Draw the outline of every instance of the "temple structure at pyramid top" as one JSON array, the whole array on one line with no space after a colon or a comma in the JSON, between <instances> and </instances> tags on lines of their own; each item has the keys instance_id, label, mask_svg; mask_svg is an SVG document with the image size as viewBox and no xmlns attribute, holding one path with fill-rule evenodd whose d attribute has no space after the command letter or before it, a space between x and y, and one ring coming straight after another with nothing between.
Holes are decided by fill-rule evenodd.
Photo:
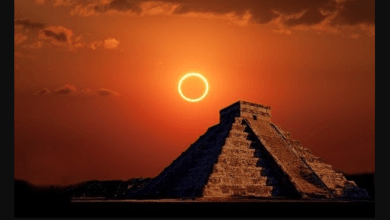
<instances>
[{"instance_id":1,"label":"temple structure at pyramid top","mask_svg":"<svg viewBox=\"0 0 390 220\"><path fill-rule=\"evenodd\" d=\"M343 174L337 172L329 165L322 162L320 158L313 155L307 148L303 148L299 141L293 140L288 132L284 132L278 126L271 122L271 107L244 101L238 101L220 111L220 123L209 128L209 129L185 151L156 177L138 191L130 196L145 198L182 198L203 199L250 198L323 198L364 199L369 198L367 191L358 187L353 181L348 181Z\"/></svg>"},{"instance_id":2,"label":"temple structure at pyramid top","mask_svg":"<svg viewBox=\"0 0 390 220\"><path fill-rule=\"evenodd\" d=\"M271 116L271 107L258 104L251 103L246 101L239 101L225 108L220 111L220 122L227 120L230 120L235 117L239 117L257 120L256 119L269 121Z\"/></svg>"}]
</instances>

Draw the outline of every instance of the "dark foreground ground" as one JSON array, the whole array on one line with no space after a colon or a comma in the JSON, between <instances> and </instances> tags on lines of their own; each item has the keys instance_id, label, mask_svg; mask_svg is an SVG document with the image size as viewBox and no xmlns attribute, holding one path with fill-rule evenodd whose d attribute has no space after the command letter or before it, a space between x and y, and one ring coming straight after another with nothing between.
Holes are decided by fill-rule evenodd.
<instances>
[{"instance_id":1,"label":"dark foreground ground","mask_svg":"<svg viewBox=\"0 0 390 220\"><path fill-rule=\"evenodd\" d=\"M90 201L75 201L59 206L54 206L48 203L30 207L26 207L21 210L15 210L15 217L135 217L139 218L148 217L228 217L236 218L255 217L354 217L375 217L375 204L373 201L357 202L335 202L313 201L284 201L280 202L270 201L240 201L218 202L188 202L167 200L159 201L106 201L102 200L98 201Z\"/></svg>"},{"instance_id":2,"label":"dark foreground ground","mask_svg":"<svg viewBox=\"0 0 390 220\"><path fill-rule=\"evenodd\" d=\"M367 217L375 217L375 190L374 186L373 175L359 175L349 179L355 180L358 185L367 189L373 199L366 201L348 201L302 200L248 200L242 199L219 202L184 200L115 200L111 194L121 192L121 188L122 182L93 182L87 184L83 183L77 186L67 187L38 187L24 181L16 180L14 192L14 217L134 217L138 218L149 217L229 217L235 218L257 217L350 217L354 218ZM137 180L136 186L144 184L144 180ZM90 199L71 199L74 198L80 198L80 195L84 195ZM111 192L113 188L120 189L115 191Z\"/></svg>"}]
</instances>

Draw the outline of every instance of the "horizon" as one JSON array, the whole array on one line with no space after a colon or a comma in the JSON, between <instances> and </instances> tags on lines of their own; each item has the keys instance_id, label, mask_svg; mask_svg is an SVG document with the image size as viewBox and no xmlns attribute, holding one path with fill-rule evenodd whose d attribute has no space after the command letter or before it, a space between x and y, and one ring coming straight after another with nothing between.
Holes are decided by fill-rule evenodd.
<instances>
[{"instance_id":1,"label":"horizon","mask_svg":"<svg viewBox=\"0 0 390 220\"><path fill-rule=\"evenodd\" d=\"M43 185L35 184L23 179L14 179L14 181L22 181L32 185L36 187L65 187L76 186L80 184L95 181L102 181L100 182L109 181L128 181L134 179L151 179L155 177L155 176L153 177L135 177L127 179L96 179L84 180L65 185ZM359 175L375 175L375 172L371 172L355 173L344 173L342 172L342 174L346 176ZM337 172L341 172L342 171L339 171Z\"/></svg>"}]
</instances>

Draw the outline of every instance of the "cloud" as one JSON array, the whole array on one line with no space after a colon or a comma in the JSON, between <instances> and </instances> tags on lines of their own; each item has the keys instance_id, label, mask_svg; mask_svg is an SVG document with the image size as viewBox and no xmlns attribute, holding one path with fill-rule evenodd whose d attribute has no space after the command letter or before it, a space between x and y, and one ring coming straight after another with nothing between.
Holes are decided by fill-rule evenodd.
<instances>
[{"instance_id":1,"label":"cloud","mask_svg":"<svg viewBox=\"0 0 390 220\"><path fill-rule=\"evenodd\" d=\"M103 1L102 0L103 4L99 4L94 7L94 10L97 12L106 12L112 10L120 11L124 11L141 12L142 9L141 8L138 1L117 0L111 0L113 1Z\"/></svg>"},{"instance_id":2,"label":"cloud","mask_svg":"<svg viewBox=\"0 0 390 220\"><path fill-rule=\"evenodd\" d=\"M307 10L299 17L295 19L289 19L284 22L285 25L287 26L306 25L313 25L318 24L325 20L326 19L326 15L324 15L319 11L321 10Z\"/></svg>"},{"instance_id":3,"label":"cloud","mask_svg":"<svg viewBox=\"0 0 390 220\"><path fill-rule=\"evenodd\" d=\"M34 94L43 95L51 94L51 91L49 89L45 88L43 89L38 91Z\"/></svg>"},{"instance_id":4,"label":"cloud","mask_svg":"<svg viewBox=\"0 0 390 220\"><path fill-rule=\"evenodd\" d=\"M341 5L336 17L332 20L334 25L355 25L362 24L375 25L375 0L345 0Z\"/></svg>"},{"instance_id":5,"label":"cloud","mask_svg":"<svg viewBox=\"0 0 390 220\"><path fill-rule=\"evenodd\" d=\"M104 48L109 49L113 49L118 48L119 41L113 38L109 38L105 40L104 40L103 44Z\"/></svg>"},{"instance_id":6,"label":"cloud","mask_svg":"<svg viewBox=\"0 0 390 220\"><path fill-rule=\"evenodd\" d=\"M47 40L56 45L62 45L67 44L68 46L72 46L72 43L71 38L73 34L73 31L64 27L60 26L50 26L40 31L40 32L38 36L39 39L43 40Z\"/></svg>"},{"instance_id":7,"label":"cloud","mask_svg":"<svg viewBox=\"0 0 390 220\"><path fill-rule=\"evenodd\" d=\"M98 2L86 2L82 1L78 3L75 4L74 7L71 12L71 15L87 16L96 15L102 13L110 12L114 11L119 12L132 12L139 13L143 10L140 6L140 1L115 0L102 0Z\"/></svg>"},{"instance_id":8,"label":"cloud","mask_svg":"<svg viewBox=\"0 0 390 220\"><path fill-rule=\"evenodd\" d=\"M62 95L73 94L77 92L77 88L72 84L65 84L63 87L54 91L53 94L60 94Z\"/></svg>"},{"instance_id":9,"label":"cloud","mask_svg":"<svg viewBox=\"0 0 390 220\"><path fill-rule=\"evenodd\" d=\"M98 91L98 95L105 97L106 96L110 96L114 95L115 96L119 96L119 93L106 89L103 88Z\"/></svg>"},{"instance_id":10,"label":"cloud","mask_svg":"<svg viewBox=\"0 0 390 220\"><path fill-rule=\"evenodd\" d=\"M119 41L114 38L109 38L102 41L95 41L91 43L89 47L94 50L101 46L106 49L117 49L119 44Z\"/></svg>"},{"instance_id":11,"label":"cloud","mask_svg":"<svg viewBox=\"0 0 390 220\"><path fill-rule=\"evenodd\" d=\"M88 96L97 95L105 97L108 96L119 96L119 93L116 92L108 89L103 88L99 90L95 94L90 88L78 89L75 85L68 83L62 87L58 89L56 89L52 91L50 89L46 88L40 90L36 92L35 93L35 94L42 95L64 95L83 96Z\"/></svg>"},{"instance_id":12,"label":"cloud","mask_svg":"<svg viewBox=\"0 0 390 220\"><path fill-rule=\"evenodd\" d=\"M155 1L147 0L101 0L97 2L80 1L73 4L71 12L71 15L87 16L96 15L104 13L127 13L139 15L143 15L166 14L184 16L219 17L240 25L249 24L277 24L277 26L284 26L278 32L290 33L289 29L299 26L300 30L303 26L312 27L318 31L328 29L334 33L334 29L347 25L359 25L363 24L375 26L375 0L299 0L295 1L275 0L191 0L159 0Z\"/></svg>"},{"instance_id":13,"label":"cloud","mask_svg":"<svg viewBox=\"0 0 390 220\"><path fill-rule=\"evenodd\" d=\"M66 36L65 32L56 33L50 30L43 30L44 35L48 36L46 37L51 37L57 40L58 41L66 42L68 39L67 34Z\"/></svg>"},{"instance_id":14,"label":"cloud","mask_svg":"<svg viewBox=\"0 0 390 220\"><path fill-rule=\"evenodd\" d=\"M106 49L114 49L118 48L119 42L116 38L110 38L103 40L98 40L92 41L91 39L85 40L82 35L78 35L77 37L73 37L73 32L71 29L61 26L56 25L48 26L42 23L33 21L29 19L14 19L15 27L14 42L15 46L22 44L22 47L28 49L38 49L44 46L49 45L53 45L59 47L66 48L70 50L74 50L82 48L87 47L94 49L101 46ZM27 30L36 30L32 32ZM59 4L60 1L55 1Z\"/></svg>"},{"instance_id":15,"label":"cloud","mask_svg":"<svg viewBox=\"0 0 390 220\"><path fill-rule=\"evenodd\" d=\"M26 29L41 29L45 27L45 25L43 23L37 22L32 21L28 19L16 19L15 18L14 23L16 26L21 26Z\"/></svg>"},{"instance_id":16,"label":"cloud","mask_svg":"<svg viewBox=\"0 0 390 220\"><path fill-rule=\"evenodd\" d=\"M23 45L24 48L35 49L41 48L45 42L59 46L67 46L72 47L72 43L71 38L73 34L73 31L67 28L60 26L48 26L48 28L45 24L38 22L32 21L29 19L14 19L15 29L15 45L18 45L25 41L29 37L29 41L27 45ZM38 32L29 32L29 30L39 31L37 35L35 34Z\"/></svg>"},{"instance_id":17,"label":"cloud","mask_svg":"<svg viewBox=\"0 0 390 220\"><path fill-rule=\"evenodd\" d=\"M42 30L45 26L45 24L38 22L32 21L29 19L26 18L22 19L14 19L14 31L15 29L14 36L14 45L16 46L20 45L25 48L31 48L35 49L40 47L41 46L36 43L30 43L36 40L36 37L37 31Z\"/></svg>"},{"instance_id":18,"label":"cloud","mask_svg":"<svg viewBox=\"0 0 390 220\"><path fill-rule=\"evenodd\" d=\"M104 43L101 41L94 41L96 42L92 42L90 46L91 49L95 50L96 49Z\"/></svg>"}]
</instances>

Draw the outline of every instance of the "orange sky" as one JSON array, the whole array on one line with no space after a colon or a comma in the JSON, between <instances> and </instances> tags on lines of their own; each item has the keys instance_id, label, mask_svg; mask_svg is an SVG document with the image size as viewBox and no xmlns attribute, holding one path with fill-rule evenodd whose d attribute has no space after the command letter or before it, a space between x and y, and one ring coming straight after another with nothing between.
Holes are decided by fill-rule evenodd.
<instances>
[{"instance_id":1,"label":"orange sky","mask_svg":"<svg viewBox=\"0 0 390 220\"><path fill-rule=\"evenodd\" d=\"M375 34L374 1L332 1L270 1L238 0L222 1L166 0L162 1L90 0L41 0L33 1L15 0L15 58L15 104L15 178L24 179L36 184L68 184L91 179L126 179L136 177L154 177L211 126L219 122L219 110L239 100L243 100L272 106L272 121L318 156L338 170L350 173L375 172ZM210 87L208 95L201 102L191 103L181 98L177 90L179 79L188 72L198 72L207 78ZM183 92L193 98L202 94L204 85L195 79L183 84Z\"/></svg>"}]
</instances>

